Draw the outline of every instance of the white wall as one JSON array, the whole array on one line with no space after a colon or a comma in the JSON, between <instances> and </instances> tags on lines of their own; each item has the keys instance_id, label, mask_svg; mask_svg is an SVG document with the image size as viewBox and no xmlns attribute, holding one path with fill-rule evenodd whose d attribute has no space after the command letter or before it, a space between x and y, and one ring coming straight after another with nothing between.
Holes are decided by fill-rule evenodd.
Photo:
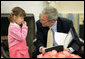
<instances>
[{"instance_id":1,"label":"white wall","mask_svg":"<svg viewBox=\"0 0 85 59\"><path fill-rule=\"evenodd\" d=\"M49 5L49 3L46 1L1 1L1 13L10 13L11 9L17 6L21 7L22 8L27 12L25 13L33 13L35 17L36 22L39 18L39 14L42 10L43 8ZM57 9L59 13L80 13L84 14L84 1L51 1L50 4L50 5L51 5ZM84 15L82 15L82 16L84 20ZM82 19L82 18L81 17L81 19Z\"/></svg>"},{"instance_id":2,"label":"white wall","mask_svg":"<svg viewBox=\"0 0 85 59\"><path fill-rule=\"evenodd\" d=\"M39 14L46 5L47 4L43 1L1 1L1 13L10 13L12 8L17 7L17 6L23 8L24 9L26 13L33 13L35 17L36 22L39 18Z\"/></svg>"}]
</instances>

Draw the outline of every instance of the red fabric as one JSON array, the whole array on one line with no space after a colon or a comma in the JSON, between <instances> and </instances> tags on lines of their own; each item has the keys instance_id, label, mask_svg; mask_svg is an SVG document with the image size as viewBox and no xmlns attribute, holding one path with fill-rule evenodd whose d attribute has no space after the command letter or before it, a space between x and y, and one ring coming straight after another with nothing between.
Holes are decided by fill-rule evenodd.
<instances>
[{"instance_id":1,"label":"red fabric","mask_svg":"<svg viewBox=\"0 0 85 59\"><path fill-rule=\"evenodd\" d=\"M64 51L58 52L55 50L51 50L53 51L50 51L44 54L45 55L41 54L36 57L39 58L81 58L79 55L73 54L68 53L70 52Z\"/></svg>"},{"instance_id":2,"label":"red fabric","mask_svg":"<svg viewBox=\"0 0 85 59\"><path fill-rule=\"evenodd\" d=\"M30 56L28 52L28 47L26 45L26 41L24 39L23 41L9 48L10 58L30 58Z\"/></svg>"}]
</instances>

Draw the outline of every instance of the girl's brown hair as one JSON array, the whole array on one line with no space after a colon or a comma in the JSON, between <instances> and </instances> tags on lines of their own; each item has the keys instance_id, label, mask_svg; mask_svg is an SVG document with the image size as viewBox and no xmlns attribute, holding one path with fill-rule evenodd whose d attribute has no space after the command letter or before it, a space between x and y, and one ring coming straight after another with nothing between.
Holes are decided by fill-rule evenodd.
<instances>
[{"instance_id":1,"label":"girl's brown hair","mask_svg":"<svg viewBox=\"0 0 85 59\"><path fill-rule=\"evenodd\" d=\"M12 22L13 22L13 16L21 16L25 17L26 15L25 11L21 8L20 7L16 7L11 10L11 14L9 16L9 21Z\"/></svg>"}]
</instances>

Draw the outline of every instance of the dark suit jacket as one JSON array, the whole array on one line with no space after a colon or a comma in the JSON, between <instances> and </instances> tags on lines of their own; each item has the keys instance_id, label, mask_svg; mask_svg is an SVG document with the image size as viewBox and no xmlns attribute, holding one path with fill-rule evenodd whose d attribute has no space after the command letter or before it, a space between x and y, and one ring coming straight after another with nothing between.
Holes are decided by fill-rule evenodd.
<instances>
[{"instance_id":1,"label":"dark suit jacket","mask_svg":"<svg viewBox=\"0 0 85 59\"><path fill-rule=\"evenodd\" d=\"M46 47L47 43L47 33L49 29L49 27L43 27L41 23L40 24L40 20L39 19L36 23L37 27L37 33L36 34L37 40L34 44L38 50L39 51L40 46L42 46ZM72 21L69 20L65 18L62 18L58 17L57 22L57 32L68 33L71 27L74 31L76 30L74 29ZM72 47L75 51L78 51L81 45L81 44L76 33L77 32L74 32L75 37L68 47Z\"/></svg>"}]
</instances>

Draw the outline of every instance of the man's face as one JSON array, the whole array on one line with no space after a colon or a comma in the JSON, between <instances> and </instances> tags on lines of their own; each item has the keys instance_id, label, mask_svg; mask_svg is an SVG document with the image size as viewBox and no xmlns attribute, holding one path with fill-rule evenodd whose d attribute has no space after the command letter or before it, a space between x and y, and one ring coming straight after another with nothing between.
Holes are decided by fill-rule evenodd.
<instances>
[{"instance_id":1,"label":"man's face","mask_svg":"<svg viewBox=\"0 0 85 59\"><path fill-rule=\"evenodd\" d=\"M53 20L50 21L46 18L48 18L46 14L41 14L41 18L40 22L41 22L43 27L50 27L56 22Z\"/></svg>"}]
</instances>

